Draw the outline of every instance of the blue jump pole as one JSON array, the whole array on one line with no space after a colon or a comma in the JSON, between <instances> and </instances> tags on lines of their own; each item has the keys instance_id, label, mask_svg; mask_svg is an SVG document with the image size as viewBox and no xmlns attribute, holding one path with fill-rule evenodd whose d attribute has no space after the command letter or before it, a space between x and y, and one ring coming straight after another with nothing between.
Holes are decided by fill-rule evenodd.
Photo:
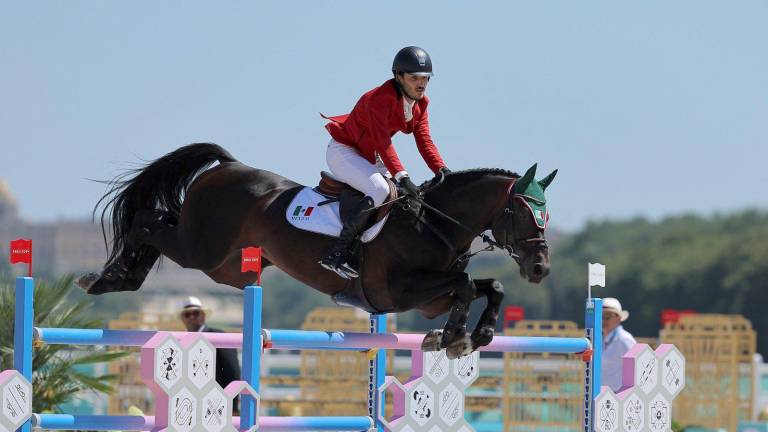
<instances>
[{"instance_id":1,"label":"blue jump pole","mask_svg":"<svg viewBox=\"0 0 768 432\"><path fill-rule=\"evenodd\" d=\"M260 392L261 355L263 350L262 333L262 288L258 286L247 286L244 290L243 337L243 363L241 371L241 376L243 380L247 381L256 392ZM245 394L241 399L241 429L248 429L255 425L257 413L255 399Z\"/></svg>"},{"instance_id":2,"label":"blue jump pole","mask_svg":"<svg viewBox=\"0 0 768 432\"><path fill-rule=\"evenodd\" d=\"M369 378L368 401L368 414L371 418L377 431L382 431L385 429L378 419L380 414L384 412L385 401L382 394L382 399L378 399L378 390L384 382L386 378L386 358L387 354L385 350L377 350L374 358L369 360ZM383 314L371 314L371 334L385 334L387 330L387 315Z\"/></svg>"},{"instance_id":3,"label":"blue jump pole","mask_svg":"<svg viewBox=\"0 0 768 432\"><path fill-rule=\"evenodd\" d=\"M128 416L49 414L34 414L32 420L35 427L47 430L106 430L129 431L156 431L155 416ZM356 416L334 417L259 417L259 431L290 431L307 430L340 431L367 431L373 426L371 418L364 416ZM233 417L233 426L237 427L243 418ZM241 426L238 430L245 430Z\"/></svg>"},{"instance_id":4,"label":"blue jump pole","mask_svg":"<svg viewBox=\"0 0 768 432\"><path fill-rule=\"evenodd\" d=\"M602 347L602 306L603 300L599 298L588 298L586 303L585 312L585 329L586 337L591 341L593 353L590 361L586 363L585 370L584 399L584 432L592 432L594 429L594 400L600 392L601 382Z\"/></svg>"},{"instance_id":5,"label":"blue jump pole","mask_svg":"<svg viewBox=\"0 0 768 432\"><path fill-rule=\"evenodd\" d=\"M365 333L270 329L264 331L273 348L290 349L345 349L350 350L394 349L416 351L420 351L424 335L413 333L395 333L375 334ZM592 348L590 340L586 338L546 337L529 337L495 336L490 344L479 348L479 351L498 352L549 353L580 353Z\"/></svg>"},{"instance_id":6,"label":"blue jump pole","mask_svg":"<svg viewBox=\"0 0 768 432\"><path fill-rule=\"evenodd\" d=\"M18 277L16 280L15 291L15 310L14 333L14 368L18 371L32 384L33 329L34 311L33 303L34 297L34 281L32 277ZM17 431L24 432L31 432L31 418L21 426Z\"/></svg>"}]
</instances>

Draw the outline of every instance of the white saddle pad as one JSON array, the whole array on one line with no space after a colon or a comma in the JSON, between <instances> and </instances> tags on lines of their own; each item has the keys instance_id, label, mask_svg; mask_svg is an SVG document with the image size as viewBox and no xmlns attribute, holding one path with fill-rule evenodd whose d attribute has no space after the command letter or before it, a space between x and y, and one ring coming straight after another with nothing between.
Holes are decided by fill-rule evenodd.
<instances>
[{"instance_id":1,"label":"white saddle pad","mask_svg":"<svg viewBox=\"0 0 768 432\"><path fill-rule=\"evenodd\" d=\"M338 201L320 206L318 204L329 199L309 187L304 187L294 198L286 209L286 219L293 226L303 230L338 237L342 228ZM365 243L372 241L379 233L388 218L388 213L384 218L363 233L360 239Z\"/></svg>"}]
</instances>

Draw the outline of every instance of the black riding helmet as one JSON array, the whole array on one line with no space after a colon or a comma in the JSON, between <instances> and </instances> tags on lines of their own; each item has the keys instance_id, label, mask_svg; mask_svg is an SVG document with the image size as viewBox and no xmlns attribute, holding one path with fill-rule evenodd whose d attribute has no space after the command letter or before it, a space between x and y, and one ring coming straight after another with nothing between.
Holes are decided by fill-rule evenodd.
<instances>
[{"instance_id":1,"label":"black riding helmet","mask_svg":"<svg viewBox=\"0 0 768 432\"><path fill-rule=\"evenodd\" d=\"M400 50L396 55L393 62L392 69L393 74L404 73L408 73L419 76L433 76L431 59L428 53L422 48L414 46L409 46Z\"/></svg>"}]
</instances>

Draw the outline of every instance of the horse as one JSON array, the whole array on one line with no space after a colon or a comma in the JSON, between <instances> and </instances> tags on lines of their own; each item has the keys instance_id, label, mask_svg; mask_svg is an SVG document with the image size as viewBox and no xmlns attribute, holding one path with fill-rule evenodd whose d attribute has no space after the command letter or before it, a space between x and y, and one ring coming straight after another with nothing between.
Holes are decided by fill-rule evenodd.
<instances>
[{"instance_id":1,"label":"horse","mask_svg":"<svg viewBox=\"0 0 768 432\"><path fill-rule=\"evenodd\" d=\"M179 148L139 168L123 172L108 182L107 190L94 207L94 218L100 211L105 240L110 236L108 261L100 272L85 274L75 282L89 294L137 290L162 254L184 268L200 269L214 281L241 289L257 280L255 273L241 271L241 249L255 245L262 249L262 268L274 265L298 281L346 303L377 313L396 313L416 309L429 320L450 311L442 331L428 332L422 348L429 351L445 348L450 358L457 358L491 342L505 291L496 279L472 279L465 270L472 255L469 248L476 237L505 250L518 262L521 276L532 283L539 283L549 272L549 254L544 232L548 219L544 190L553 180L557 170L538 182L534 179L536 164L522 176L503 169L474 169L452 172L420 185L421 197L399 195L378 235L370 243L358 243L356 254L360 277L350 281L322 268L318 263L335 240L330 236L298 229L287 222L286 207L305 186L267 170L252 168L238 161L225 149L213 143L195 143ZM466 334L470 302L484 296L488 303L471 335Z\"/></svg>"}]
</instances>

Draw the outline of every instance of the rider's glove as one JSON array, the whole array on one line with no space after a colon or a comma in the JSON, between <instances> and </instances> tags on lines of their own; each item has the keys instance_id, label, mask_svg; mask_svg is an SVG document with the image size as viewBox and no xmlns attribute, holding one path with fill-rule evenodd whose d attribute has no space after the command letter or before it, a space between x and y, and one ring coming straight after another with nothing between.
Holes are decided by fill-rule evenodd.
<instances>
[{"instance_id":1,"label":"rider's glove","mask_svg":"<svg viewBox=\"0 0 768 432\"><path fill-rule=\"evenodd\" d=\"M438 172L443 175L443 176L448 174L452 172L451 171L447 166L444 166L440 168Z\"/></svg>"},{"instance_id":2,"label":"rider's glove","mask_svg":"<svg viewBox=\"0 0 768 432\"><path fill-rule=\"evenodd\" d=\"M404 191L406 195L409 195L415 197L419 197L419 191L417 186L412 182L408 176L403 176L398 182L399 187Z\"/></svg>"}]
</instances>

